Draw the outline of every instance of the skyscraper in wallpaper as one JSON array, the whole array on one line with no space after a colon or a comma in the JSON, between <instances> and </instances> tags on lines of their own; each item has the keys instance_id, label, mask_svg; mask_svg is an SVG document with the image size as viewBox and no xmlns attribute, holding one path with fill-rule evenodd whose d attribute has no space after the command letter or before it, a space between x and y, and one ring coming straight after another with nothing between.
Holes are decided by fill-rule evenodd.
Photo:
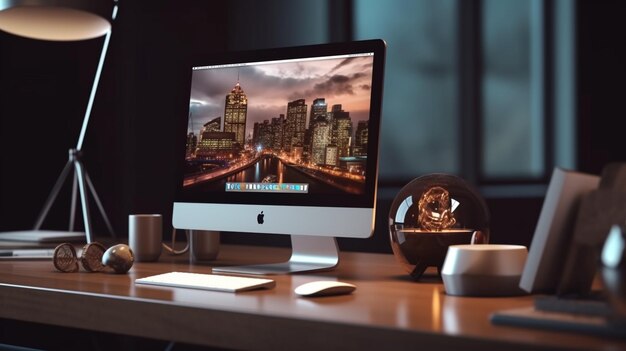
<instances>
[{"instance_id":1,"label":"skyscraper in wallpaper","mask_svg":"<svg viewBox=\"0 0 626 351\"><path fill-rule=\"evenodd\" d=\"M326 162L326 148L331 142L331 127L332 127L324 113L316 116L310 123L310 127L312 136L311 147L311 161L317 165L324 165Z\"/></svg>"},{"instance_id":2,"label":"skyscraper in wallpaper","mask_svg":"<svg viewBox=\"0 0 626 351\"><path fill-rule=\"evenodd\" d=\"M349 112L343 110L341 104L337 104L332 106L332 143L336 145L339 158L340 157L345 157L350 156L350 150L353 124Z\"/></svg>"},{"instance_id":3,"label":"skyscraper in wallpaper","mask_svg":"<svg viewBox=\"0 0 626 351\"><path fill-rule=\"evenodd\" d=\"M282 150L284 147L284 136L285 122L285 118L284 114L280 114L278 117L272 118L271 126L273 135L272 145L274 150Z\"/></svg>"},{"instance_id":4,"label":"skyscraper in wallpaper","mask_svg":"<svg viewBox=\"0 0 626 351\"><path fill-rule=\"evenodd\" d=\"M189 132L187 137L186 148L186 158L188 158L194 155L197 144L197 137L193 132Z\"/></svg>"},{"instance_id":5,"label":"skyscraper in wallpaper","mask_svg":"<svg viewBox=\"0 0 626 351\"><path fill-rule=\"evenodd\" d=\"M324 118L327 118L327 103L325 102L325 98L318 98L313 101L313 105L311 107L310 115L309 119L309 123L313 123L312 122L315 118L316 117L320 115L324 116Z\"/></svg>"},{"instance_id":6,"label":"skyscraper in wallpaper","mask_svg":"<svg viewBox=\"0 0 626 351\"><path fill-rule=\"evenodd\" d=\"M369 132L368 121L367 120L363 121L358 121L355 137L354 156L360 156L367 155L368 142Z\"/></svg>"},{"instance_id":7,"label":"skyscraper in wallpaper","mask_svg":"<svg viewBox=\"0 0 626 351\"><path fill-rule=\"evenodd\" d=\"M217 132L221 131L221 116L219 117L213 118L213 119L203 125L203 128L201 129L201 133L206 132Z\"/></svg>"},{"instance_id":8,"label":"skyscraper in wallpaper","mask_svg":"<svg viewBox=\"0 0 626 351\"><path fill-rule=\"evenodd\" d=\"M235 142L237 142L242 149L245 143L246 124L247 114L247 108L248 102L247 97L238 81L230 93L226 95L224 117L224 132L231 132L235 134Z\"/></svg>"},{"instance_id":9,"label":"skyscraper in wallpaper","mask_svg":"<svg viewBox=\"0 0 626 351\"><path fill-rule=\"evenodd\" d=\"M302 147L304 143L304 136L306 128L306 118L307 106L304 99L298 99L288 103L287 112L287 128L286 133L289 150L296 146Z\"/></svg>"}]
</instances>

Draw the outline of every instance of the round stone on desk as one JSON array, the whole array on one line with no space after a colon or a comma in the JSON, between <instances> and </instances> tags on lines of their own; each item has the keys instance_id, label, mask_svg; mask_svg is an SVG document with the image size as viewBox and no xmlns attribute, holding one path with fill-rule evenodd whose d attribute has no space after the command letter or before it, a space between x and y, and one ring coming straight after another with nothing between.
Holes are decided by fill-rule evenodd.
<instances>
[{"instance_id":1,"label":"round stone on desk","mask_svg":"<svg viewBox=\"0 0 626 351\"><path fill-rule=\"evenodd\" d=\"M126 273L132 266L134 262L134 256L132 251L128 245L123 244L119 244L111 247L105 251L102 257L102 263L107 266L113 269L115 273Z\"/></svg>"}]
</instances>

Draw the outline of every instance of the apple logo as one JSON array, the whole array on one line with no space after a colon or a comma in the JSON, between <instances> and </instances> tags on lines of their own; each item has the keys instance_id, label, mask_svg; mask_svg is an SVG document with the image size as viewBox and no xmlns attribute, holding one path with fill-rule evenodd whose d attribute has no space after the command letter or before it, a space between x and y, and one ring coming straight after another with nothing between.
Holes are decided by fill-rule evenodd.
<instances>
[{"instance_id":1,"label":"apple logo","mask_svg":"<svg viewBox=\"0 0 626 351\"><path fill-rule=\"evenodd\" d=\"M264 215L262 210L261 213L257 215L257 220L258 224L263 224L264 222Z\"/></svg>"}]
</instances>

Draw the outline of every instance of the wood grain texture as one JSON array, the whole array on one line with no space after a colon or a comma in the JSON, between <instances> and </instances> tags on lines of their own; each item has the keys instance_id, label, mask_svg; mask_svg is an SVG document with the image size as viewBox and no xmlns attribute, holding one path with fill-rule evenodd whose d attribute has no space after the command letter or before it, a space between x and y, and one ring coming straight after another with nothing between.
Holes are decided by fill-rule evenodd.
<instances>
[{"instance_id":1,"label":"wood grain texture","mask_svg":"<svg viewBox=\"0 0 626 351\"><path fill-rule=\"evenodd\" d=\"M253 263L267 263L286 259L290 255L287 249L244 246L223 246L217 260L209 264L191 265L186 257L171 257L164 254L158 263L138 263L125 275L80 272L67 274L56 272L50 261L0 261L0 317L18 320L218 347L251 350L297 349L302 350L336 349L351 350L393 349L398 350L430 349L479 350L565 349L612 350L626 349L626 342L582 335L491 325L489 317L494 311L532 305L532 296L505 298L475 298L446 296L440 279L428 275L424 282L412 282L390 254L342 253L339 267L333 272L272 276L278 283L274 289L236 293L214 292L188 289L141 286L133 284L134 279L171 271L210 273L212 266ZM357 285L357 290L351 295L306 299L293 294L293 289L300 284L321 279L336 279Z\"/></svg>"}]
</instances>

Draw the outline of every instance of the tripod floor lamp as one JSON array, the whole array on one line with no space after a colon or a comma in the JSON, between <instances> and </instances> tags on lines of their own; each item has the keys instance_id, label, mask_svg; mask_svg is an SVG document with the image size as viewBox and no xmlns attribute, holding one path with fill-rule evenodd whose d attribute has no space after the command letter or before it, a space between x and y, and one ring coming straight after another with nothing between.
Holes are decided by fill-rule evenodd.
<instances>
[{"instance_id":1,"label":"tripod floor lamp","mask_svg":"<svg viewBox=\"0 0 626 351\"><path fill-rule=\"evenodd\" d=\"M111 24L115 19L118 7L117 1L71 0L0 0L0 30L19 36L33 39L55 41L75 41L92 39L104 36L104 41L76 147L69 150L69 158L44 205L31 232L13 232L15 240L63 241L64 239L85 236L87 242L91 242L94 238L89 208L89 193L92 196L110 233L114 234L112 227L100 200L81 160L83 144L89 121L93 104L111 35ZM73 176L69 232L43 231L41 227L66 180L71 173ZM74 232L76 207L78 198L80 199L85 234Z\"/></svg>"}]
</instances>

